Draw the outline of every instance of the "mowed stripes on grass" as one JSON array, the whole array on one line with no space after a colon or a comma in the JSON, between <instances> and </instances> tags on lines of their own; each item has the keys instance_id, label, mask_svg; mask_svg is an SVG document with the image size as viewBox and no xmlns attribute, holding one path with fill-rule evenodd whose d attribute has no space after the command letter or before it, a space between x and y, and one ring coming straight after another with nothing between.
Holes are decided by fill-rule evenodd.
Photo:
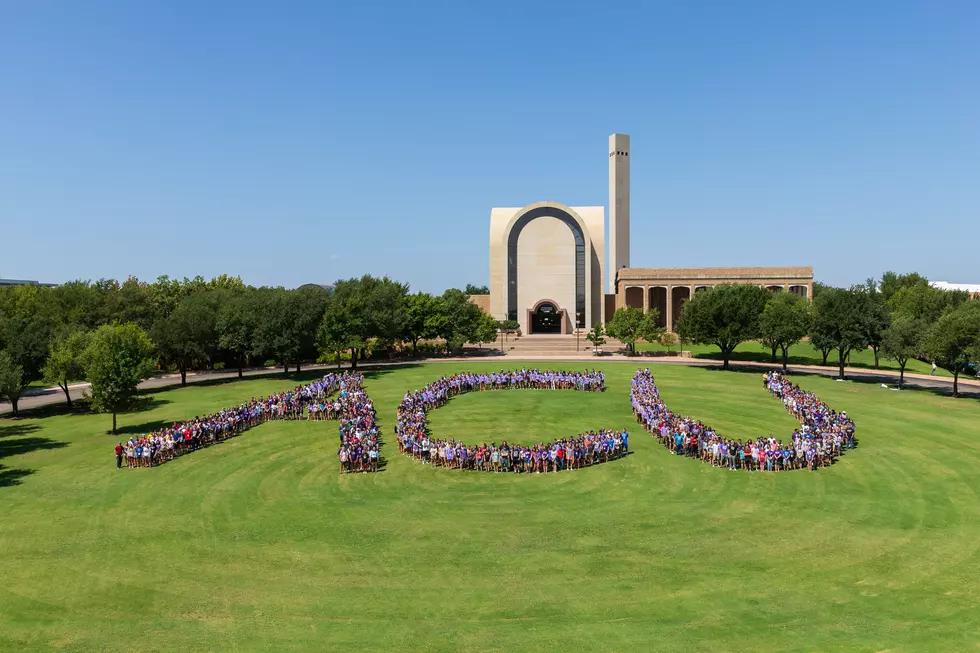
<instances>
[{"instance_id":1,"label":"mowed stripes on grass","mask_svg":"<svg viewBox=\"0 0 980 653\"><path fill-rule=\"evenodd\" d=\"M468 441L544 441L590 428L630 426L633 456L569 473L517 476L433 469L397 454L391 429L403 393L453 371L501 369L498 363L439 363L368 372L367 385L385 427L387 467L376 475L339 475L335 423L273 423L156 469L114 471L107 416L76 414L0 422L0 602L0 648L7 650L322 650L663 651L971 650L980 639L980 476L980 402L803 376L794 379L857 420L860 446L829 470L768 474L733 473L672 456L632 422L627 394L635 363L603 363L608 389L602 394L538 391L485 392L459 396L430 415L434 433ZM667 405L737 437L789 434L796 423L762 388L761 375L659 365L653 369ZM149 409L119 419L126 430L194 416L296 383L288 379L263 379L156 392Z\"/></svg>"}]
</instances>

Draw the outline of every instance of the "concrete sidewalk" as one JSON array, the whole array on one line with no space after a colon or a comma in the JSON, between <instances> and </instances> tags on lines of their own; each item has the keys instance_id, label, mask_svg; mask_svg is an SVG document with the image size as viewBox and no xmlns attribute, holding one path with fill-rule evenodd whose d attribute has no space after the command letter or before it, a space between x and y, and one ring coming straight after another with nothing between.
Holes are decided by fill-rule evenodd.
<instances>
[{"instance_id":1,"label":"concrete sidewalk","mask_svg":"<svg viewBox=\"0 0 980 653\"><path fill-rule=\"evenodd\" d=\"M722 367L722 360L658 356L628 356L621 354L608 354L598 357L588 356L542 356L522 357L511 354L504 356L490 356L486 355L446 358L413 359L379 362L359 363L359 369L444 362L499 362L502 368L516 362L567 363L588 365L609 362L627 362L635 364L638 368L656 365L682 365L702 367ZM56 386L52 388L37 389L26 392L19 402L19 410L24 411L65 402L64 391ZM877 382L897 386L899 372L847 367L845 373L848 379L865 382ZM952 392L952 378L905 373L905 386L948 392ZM187 374L187 384L237 379L237 370L216 372L196 372ZM813 374L829 377L837 377L838 367L820 366L788 365L788 374ZM140 390L151 390L180 384L180 374L168 374L150 378L140 384ZM781 369L780 365L750 361L730 361L730 368L734 370L758 370ZM980 397L980 380L960 377L959 390L962 395ZM243 371L243 377L248 378L281 374L282 368L252 368ZM82 398L91 384L79 383L68 386L73 401ZM337 364L316 364L303 367L303 371L337 369ZM11 403L4 401L0 403L0 416L11 412ZM348 369L350 364L344 363L341 369Z\"/></svg>"}]
</instances>

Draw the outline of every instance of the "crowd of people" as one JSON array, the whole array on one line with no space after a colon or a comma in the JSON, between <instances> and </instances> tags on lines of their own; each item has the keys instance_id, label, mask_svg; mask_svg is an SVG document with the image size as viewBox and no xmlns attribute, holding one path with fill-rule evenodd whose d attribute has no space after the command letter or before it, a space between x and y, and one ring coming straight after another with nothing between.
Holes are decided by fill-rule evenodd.
<instances>
[{"instance_id":1,"label":"crowd of people","mask_svg":"<svg viewBox=\"0 0 980 653\"><path fill-rule=\"evenodd\" d=\"M339 415L340 423L340 446L338 450L339 465L341 473L370 472L378 472L381 459L380 451L381 445L380 430L374 405L364 388L364 376L358 373L348 373L340 384L340 391L335 401L335 413Z\"/></svg>"},{"instance_id":2,"label":"crowd of people","mask_svg":"<svg viewBox=\"0 0 980 653\"><path fill-rule=\"evenodd\" d=\"M601 371L579 372L524 370L493 373L462 373L440 379L414 392L407 393L397 411L396 435L399 450L425 464L450 468L490 472L537 473L567 471L608 461L628 454L628 434L627 430L603 429L585 432L549 443L540 442L532 445L510 444L506 441L468 445L451 438L432 438L427 425L427 412L446 404L452 397L469 392L484 390L529 389L572 390L596 392L604 390L604 375Z\"/></svg>"},{"instance_id":3,"label":"crowd of people","mask_svg":"<svg viewBox=\"0 0 980 653\"><path fill-rule=\"evenodd\" d=\"M374 460L378 458L379 443L373 408L363 389L363 375L346 372L329 374L308 384L265 397L254 398L235 407L222 409L212 414L173 424L153 432L131 437L127 442L119 442L114 449L117 468L147 468L160 465L177 457L228 439L264 422L274 420L306 420L310 421L339 420L341 451L346 447L356 450L359 469L361 455L365 456L364 470L371 469L371 449L375 449ZM339 396L331 396L339 390Z\"/></svg>"},{"instance_id":4,"label":"crowd of people","mask_svg":"<svg viewBox=\"0 0 980 653\"><path fill-rule=\"evenodd\" d=\"M668 409L661 399L650 370L637 370L632 380L631 399L636 420L673 453L697 458L706 463L731 470L762 471L779 471L799 469L815 470L833 464L844 451L855 446L854 424L845 412L837 413L813 394L792 383L777 371L767 372L763 378L764 387L801 423L786 442L771 435L743 441L724 437L699 421L677 415Z\"/></svg>"}]
</instances>

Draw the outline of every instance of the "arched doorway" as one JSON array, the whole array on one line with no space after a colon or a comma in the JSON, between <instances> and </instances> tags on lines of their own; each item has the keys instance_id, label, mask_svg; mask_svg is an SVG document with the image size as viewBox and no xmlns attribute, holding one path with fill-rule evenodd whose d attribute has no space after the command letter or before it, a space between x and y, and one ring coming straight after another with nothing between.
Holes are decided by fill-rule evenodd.
<instances>
[{"instance_id":1,"label":"arched doorway","mask_svg":"<svg viewBox=\"0 0 980 653\"><path fill-rule=\"evenodd\" d=\"M507 260L507 311L508 319L518 320L518 240L521 232L532 220L542 217L554 218L565 224L571 231L574 243L574 291L575 303L573 328L586 328L587 310L586 306L590 298L587 281L587 254L591 246L582 227L579 223L580 219L559 207L550 205L533 208L526 212L511 226L507 238L508 255ZM553 304L558 312L557 304ZM537 308L530 310L537 312Z\"/></svg>"},{"instance_id":2,"label":"arched doorway","mask_svg":"<svg viewBox=\"0 0 980 653\"><path fill-rule=\"evenodd\" d=\"M555 304L549 301L544 301L539 303L531 313L530 318L530 333L535 334L560 334L564 333L564 311L559 309Z\"/></svg>"}]
</instances>

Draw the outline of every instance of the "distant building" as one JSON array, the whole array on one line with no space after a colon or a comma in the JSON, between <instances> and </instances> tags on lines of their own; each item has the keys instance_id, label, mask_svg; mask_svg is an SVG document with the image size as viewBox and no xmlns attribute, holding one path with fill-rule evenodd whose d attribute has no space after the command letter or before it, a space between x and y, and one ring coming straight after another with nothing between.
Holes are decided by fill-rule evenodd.
<instances>
[{"instance_id":1,"label":"distant building","mask_svg":"<svg viewBox=\"0 0 980 653\"><path fill-rule=\"evenodd\" d=\"M8 286L31 285L35 285L45 287L55 287L59 284L44 283L34 280L4 279L0 277L0 287Z\"/></svg>"},{"instance_id":2,"label":"distant building","mask_svg":"<svg viewBox=\"0 0 980 653\"><path fill-rule=\"evenodd\" d=\"M659 312L658 323L672 331L677 324L685 302L697 292L718 284L743 283L812 298L813 272L811 267L632 268L630 234L630 137L624 134L611 134L608 143L608 233L604 206L569 206L549 200L522 207L492 208L490 219L490 295L470 298L498 320L516 320L524 334L547 333L566 334L610 321L617 308L630 307ZM610 256L604 256L607 242Z\"/></svg>"},{"instance_id":3,"label":"distant building","mask_svg":"<svg viewBox=\"0 0 980 653\"><path fill-rule=\"evenodd\" d=\"M976 299L980 298L980 284L965 284L951 283L944 281L938 281L934 282L930 282L930 286L942 290L952 290L965 291L970 293L972 298Z\"/></svg>"}]
</instances>

